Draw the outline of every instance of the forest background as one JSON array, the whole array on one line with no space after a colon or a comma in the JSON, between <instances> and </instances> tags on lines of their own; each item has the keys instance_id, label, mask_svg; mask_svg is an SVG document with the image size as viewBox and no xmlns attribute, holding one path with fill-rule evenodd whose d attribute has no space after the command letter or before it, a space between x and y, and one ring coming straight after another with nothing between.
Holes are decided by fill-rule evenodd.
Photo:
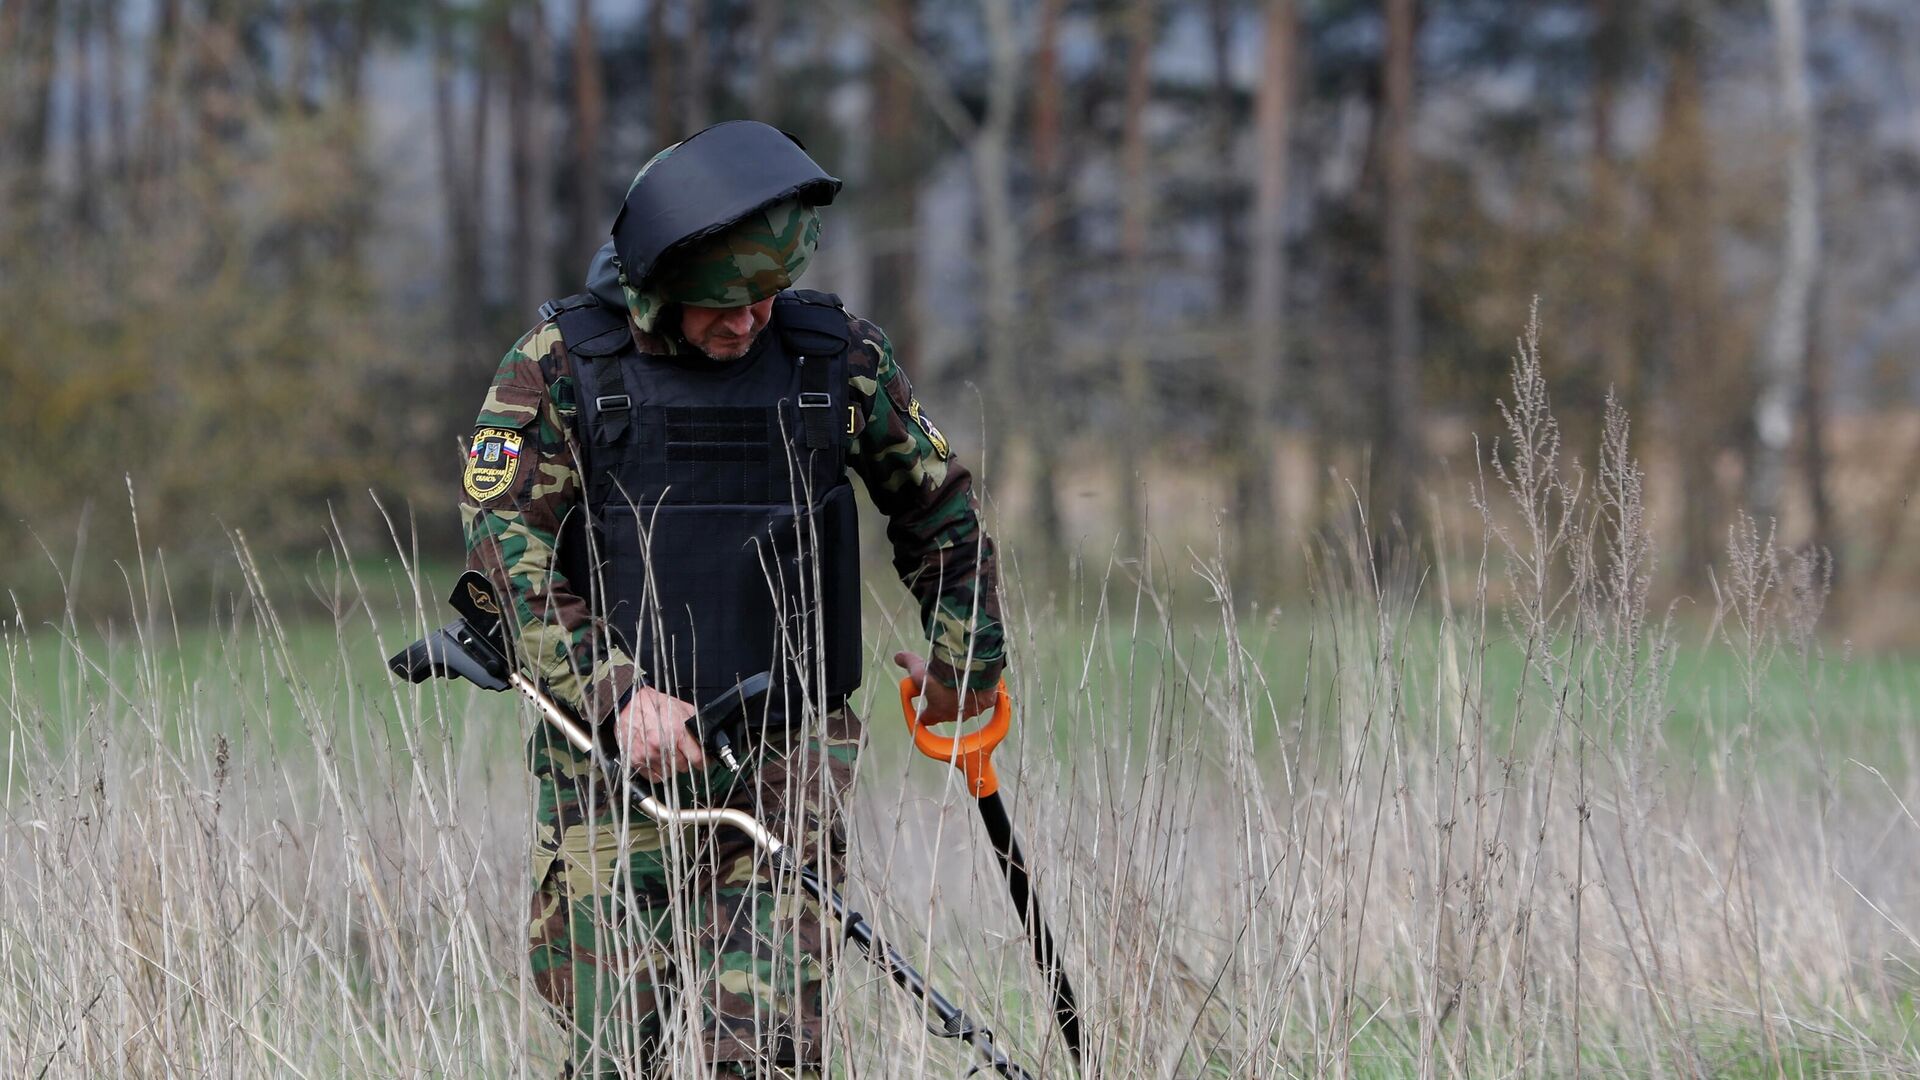
<instances>
[{"instance_id":1,"label":"forest background","mask_svg":"<svg viewBox=\"0 0 1920 1080\"><path fill-rule=\"evenodd\" d=\"M1830 550L1837 593L1829 623L1867 646L1915 645L1912 490L1920 473L1920 7L1900 0L1260 0L659 0L653 3L507 0L0 0L0 421L13 446L0 482L0 577L29 621L76 599L125 602L119 574L85 571L85 554L132 552L131 487L144 545L166 551L177 584L216 574L241 529L259 556L300 561L335 536L363 552L392 546L378 507L415 519L428 556L459 557L453 504L461 441L496 360L545 299L576 291L630 176L654 149L720 118L755 116L791 130L846 184L807 286L833 290L888 329L933 413L987 480L995 530L1032 579L1154 536L1168 551L1226 543L1244 596L1298 589L1305 541L1362 502L1375 528L1426 541L1479 461L1471 433L1493 431L1514 343L1538 297L1547 370L1574 449L1591 447L1609 391L1629 407L1664 558L1661 589L1698 595L1738 506L1779 524L1782 545Z\"/></svg>"},{"instance_id":2,"label":"forest background","mask_svg":"<svg viewBox=\"0 0 1920 1080\"><path fill-rule=\"evenodd\" d=\"M1920 461L1920 5L1910 0L175 0L0 0L0 823L0 1074L63 1077L207 1071L245 1076L553 1076L567 1049L526 975L529 784L514 701L460 684L399 685L378 662L435 624L461 548L455 503L463 442L498 359L546 299L575 292L633 173L658 147L719 119L752 115L791 130L846 184L807 279L888 328L927 408L977 472L1004 560L1014 733L998 760L1104 1076L1920 1076L1920 755L1915 492ZM851 898L1043 1076L1063 1073L1047 999L960 784L910 751L881 671L921 634L873 536L862 711L871 723L849 828ZM958 1061L869 969L843 968L833 1048L863 1076L924 1075ZM673 1075L712 1075L688 1041Z\"/></svg>"}]
</instances>

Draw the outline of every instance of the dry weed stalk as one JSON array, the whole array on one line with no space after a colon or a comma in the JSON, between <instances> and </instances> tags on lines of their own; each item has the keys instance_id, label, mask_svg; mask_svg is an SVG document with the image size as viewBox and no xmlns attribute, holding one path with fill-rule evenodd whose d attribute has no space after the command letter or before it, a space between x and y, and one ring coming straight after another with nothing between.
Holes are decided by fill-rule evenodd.
<instances>
[{"instance_id":1,"label":"dry weed stalk","mask_svg":"<svg viewBox=\"0 0 1920 1080\"><path fill-rule=\"evenodd\" d=\"M1656 557L1626 415L1610 400L1591 474L1564 452L1531 324L1474 500L1480 538L1433 537L1433 571L1373 543L1362 504L1350 528L1320 539L1305 606L1250 623L1216 553L1176 572L1151 553L1081 572L1057 598L1011 597L1018 740L1003 771L1105 1077L1876 1074L1920 1071L1911 1000L1920 953L1914 737L1858 737L1815 635L1828 570L1818 555L1782 553L1756 521L1736 524L1716 595L1712 648L1734 660L1730 684L1682 680L1679 613L1654 608ZM394 687L374 661L441 617L406 559L392 585L367 580L337 547L315 589L334 624L305 645L237 540L248 595L197 639L179 629L161 565L129 568L132 640L85 633L72 613L53 633L6 628L7 783L0 843L0 1068L16 1076L518 1076L553 1074L561 1046L523 976L527 792L508 703L451 686ZM872 691L850 893L905 949L996 1022L1009 1046L1047 1075L1065 1075L1065 1057L969 807L942 770L909 763L882 685ZM872 971L850 961L837 981L836 1066L853 1077L944 1074L962 1067ZM914 615L894 609L875 622L889 640L912 641ZM704 1073L691 1054L669 1071Z\"/></svg>"}]
</instances>

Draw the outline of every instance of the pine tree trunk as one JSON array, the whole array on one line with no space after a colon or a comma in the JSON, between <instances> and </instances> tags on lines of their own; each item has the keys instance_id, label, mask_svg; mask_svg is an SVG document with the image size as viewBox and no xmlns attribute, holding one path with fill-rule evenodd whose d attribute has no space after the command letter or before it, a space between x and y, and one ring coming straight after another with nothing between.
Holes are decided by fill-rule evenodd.
<instances>
[{"instance_id":1,"label":"pine tree trunk","mask_svg":"<svg viewBox=\"0 0 1920 1080\"><path fill-rule=\"evenodd\" d=\"M647 28L651 72L652 112L654 132L651 142L659 148L685 137L689 132L682 130L684 116L677 99L677 64L681 53L668 32L666 0L653 0L649 5Z\"/></svg>"},{"instance_id":2,"label":"pine tree trunk","mask_svg":"<svg viewBox=\"0 0 1920 1080\"><path fill-rule=\"evenodd\" d=\"M340 141L354 161L356 170L364 173L368 168L365 159L365 58L372 45L374 10L379 0L356 0L335 15L345 26L330 54L323 52L323 69L333 80L338 96L338 110L341 120ZM357 276L361 271L365 241L372 230L375 209L371 193L363 190L345 203L337 223L341 265Z\"/></svg>"},{"instance_id":3,"label":"pine tree trunk","mask_svg":"<svg viewBox=\"0 0 1920 1080\"><path fill-rule=\"evenodd\" d=\"M9 175L9 217L16 221L37 222L46 180L46 159L55 68L57 5L51 0L12 0L8 12L14 45L8 57L10 71L8 100L0 104L7 112L7 151L3 165Z\"/></svg>"},{"instance_id":4,"label":"pine tree trunk","mask_svg":"<svg viewBox=\"0 0 1920 1080\"><path fill-rule=\"evenodd\" d=\"M1122 520L1119 525L1129 553L1143 555L1147 529L1143 471L1150 459L1152 436L1148 406L1150 387L1145 311L1148 299L1146 253L1150 193L1145 115L1150 96L1150 60L1155 18L1154 0L1131 0L1127 13L1127 64L1122 146L1122 186L1121 258L1129 324L1120 352L1124 422L1118 438Z\"/></svg>"},{"instance_id":5,"label":"pine tree trunk","mask_svg":"<svg viewBox=\"0 0 1920 1080\"><path fill-rule=\"evenodd\" d=\"M481 332L480 318L483 313L488 277L484 269L487 251L485 228L490 157L489 148L496 77L492 66L483 63L475 65L475 99L470 116L469 156L463 167L468 181L469 204L466 216L465 274L455 280L462 284L461 295L470 297L474 305L472 328Z\"/></svg>"},{"instance_id":6,"label":"pine tree trunk","mask_svg":"<svg viewBox=\"0 0 1920 1080\"><path fill-rule=\"evenodd\" d=\"M1004 468L1011 427L1001 406L1014 402L1017 392L1009 377L1015 348L1021 263L1017 216L1012 203L1010 145L1017 104L1016 91L1021 82L1018 33L1014 23L1011 0L981 0L989 55L987 108L973 140L973 158L983 243L985 344L984 380L993 409L986 415L981 460L985 469Z\"/></svg>"},{"instance_id":7,"label":"pine tree trunk","mask_svg":"<svg viewBox=\"0 0 1920 1080\"><path fill-rule=\"evenodd\" d=\"M180 0L158 0L146 85L143 95L144 117L140 130L139 164L136 170L140 204L144 213L151 214L156 208L160 179L167 170L174 152L175 116L173 109L176 88L179 41Z\"/></svg>"},{"instance_id":8,"label":"pine tree trunk","mask_svg":"<svg viewBox=\"0 0 1920 1080\"><path fill-rule=\"evenodd\" d=\"M105 101L108 141L106 174L116 186L124 182L130 160L130 147L128 134L125 66L127 61L121 25L120 4L107 0L101 7L102 46L105 54Z\"/></svg>"},{"instance_id":9,"label":"pine tree trunk","mask_svg":"<svg viewBox=\"0 0 1920 1080\"><path fill-rule=\"evenodd\" d=\"M1384 72L1383 150L1385 204L1383 210L1386 260L1387 316L1386 362L1380 402L1373 527L1379 536L1397 524L1409 540L1417 540L1419 529L1416 501L1423 461L1418 392L1419 325L1415 227L1419 212L1412 138L1416 51L1416 0L1387 0L1387 35Z\"/></svg>"},{"instance_id":10,"label":"pine tree trunk","mask_svg":"<svg viewBox=\"0 0 1920 1080\"><path fill-rule=\"evenodd\" d=\"M1811 309L1809 344L1804 388L1800 398L1801 424L1805 439L1803 464L1812 518L1811 548L1829 553L1834 589L1842 588L1844 568L1841 564L1842 545L1838 530L1829 483L1830 460L1826 449L1828 436L1827 405L1830 398L1830 359L1820 330L1823 288L1817 284Z\"/></svg>"},{"instance_id":11,"label":"pine tree trunk","mask_svg":"<svg viewBox=\"0 0 1920 1080\"><path fill-rule=\"evenodd\" d=\"M295 115L304 115L306 111L312 41L311 13L308 4L302 0L290 0L287 6L287 24L286 37L287 63L282 95L286 109Z\"/></svg>"},{"instance_id":12,"label":"pine tree trunk","mask_svg":"<svg viewBox=\"0 0 1920 1080\"><path fill-rule=\"evenodd\" d=\"M88 229L95 223L98 179L95 132L95 99L94 29L95 11L101 0L77 0L73 8L73 117L71 134L73 153L73 223L83 230Z\"/></svg>"},{"instance_id":13,"label":"pine tree trunk","mask_svg":"<svg viewBox=\"0 0 1920 1080\"><path fill-rule=\"evenodd\" d=\"M1215 170L1212 212L1220 257L1217 268L1218 303L1226 324L1237 323L1247 288L1246 273L1247 244L1239 220L1241 192L1240 178L1234 166L1234 137L1237 126L1231 63L1234 25L1238 7L1236 0L1208 0L1208 17L1213 79L1209 137Z\"/></svg>"},{"instance_id":14,"label":"pine tree trunk","mask_svg":"<svg viewBox=\"0 0 1920 1080\"><path fill-rule=\"evenodd\" d=\"M1042 0L1037 52L1034 58L1034 94L1031 119L1035 192L1028 283L1034 295L1049 295L1059 268L1058 224L1061 213L1061 180L1063 164L1060 121L1064 90L1059 62L1059 35L1065 0ZM1050 402L1028 401L1029 418L1023 426L1031 446L1029 479L1034 531L1043 567L1051 579L1065 569L1066 541L1057 488L1060 454L1069 437ZM1035 375L1044 383L1057 365L1051 322L1043 305L1031 305L1028 323L1032 347L1026 351L1031 360L1044 366Z\"/></svg>"},{"instance_id":15,"label":"pine tree trunk","mask_svg":"<svg viewBox=\"0 0 1920 1080\"><path fill-rule=\"evenodd\" d=\"M1286 317L1287 261L1284 212L1286 204L1297 29L1294 0L1265 0L1262 67L1256 109L1256 169L1251 291L1248 306L1251 336L1247 357L1247 408L1233 424L1234 513L1239 555L1236 578L1257 589L1278 582L1281 524L1277 517L1282 488L1273 472L1278 406L1286 380L1288 321Z\"/></svg>"},{"instance_id":16,"label":"pine tree trunk","mask_svg":"<svg viewBox=\"0 0 1920 1080\"><path fill-rule=\"evenodd\" d=\"M546 4L535 0L524 7L527 58L533 84L533 101L527 145L530 150L529 176L530 198L525 213L532 218L529 226L531 253L527 259L532 268L529 295L535 305L549 298L577 291L583 263L569 259L563 267L557 257L559 242L552 206L559 149L556 145L556 123L560 109L555 47ZM562 275L556 280L556 267Z\"/></svg>"},{"instance_id":17,"label":"pine tree trunk","mask_svg":"<svg viewBox=\"0 0 1920 1080\"><path fill-rule=\"evenodd\" d=\"M711 83L711 34L709 0L684 0L687 14L686 42L683 51L685 66L682 94L684 110L683 129L679 137L688 136L706 127L709 123Z\"/></svg>"},{"instance_id":18,"label":"pine tree trunk","mask_svg":"<svg viewBox=\"0 0 1920 1080\"><path fill-rule=\"evenodd\" d=\"M778 68L775 58L784 10L784 0L752 0L751 19L751 46L752 64L749 103L752 118L771 123L775 122L778 86Z\"/></svg>"},{"instance_id":19,"label":"pine tree trunk","mask_svg":"<svg viewBox=\"0 0 1920 1080\"><path fill-rule=\"evenodd\" d=\"M881 60L872 66L875 124L870 145L873 194L864 209L870 264L872 318L887 331L897 356L919 359L917 247L914 235L916 212L919 158L916 134L915 86L900 64ZM915 0L877 0L875 17L890 35L905 43L915 40Z\"/></svg>"},{"instance_id":20,"label":"pine tree trunk","mask_svg":"<svg viewBox=\"0 0 1920 1080\"><path fill-rule=\"evenodd\" d=\"M601 142L605 119L603 71L591 20L591 0L574 0L572 54L574 92L573 107L574 150L572 167L573 234L565 263L583 267L602 243L610 222L601 193L600 176Z\"/></svg>"},{"instance_id":21,"label":"pine tree trunk","mask_svg":"<svg viewBox=\"0 0 1920 1080\"><path fill-rule=\"evenodd\" d=\"M357 113L366 96L367 51L373 47L373 13L380 0L356 0L345 45L340 51L340 92L349 107Z\"/></svg>"},{"instance_id":22,"label":"pine tree trunk","mask_svg":"<svg viewBox=\"0 0 1920 1080\"><path fill-rule=\"evenodd\" d=\"M1594 32L1591 51L1594 74L1592 109L1593 148L1591 160L1592 234L1595 268L1591 287L1593 298L1591 332L1597 354L1597 365L1610 390L1634 417L1640 415L1640 379L1632 346L1632 282L1622 234L1626 226L1620 170L1616 162L1615 111L1626 58L1623 0L1594 0Z\"/></svg>"},{"instance_id":23,"label":"pine tree trunk","mask_svg":"<svg viewBox=\"0 0 1920 1080\"><path fill-rule=\"evenodd\" d=\"M534 195L534 165L537 154L536 119L542 109L545 85L542 70L533 53L528 22L543 17L539 3L516 4L503 15L499 26L503 54L509 57L507 84L509 194L511 205L509 250L510 298L516 315L525 316L535 311L543 298L537 295L536 281L546 260L534 241L537 211Z\"/></svg>"},{"instance_id":24,"label":"pine tree trunk","mask_svg":"<svg viewBox=\"0 0 1920 1080\"><path fill-rule=\"evenodd\" d=\"M443 0L438 0L433 11L433 46L435 59L433 85L436 144L440 166L441 196L448 237L449 267L447 276L457 337L476 343L483 337L484 283L480 270L482 205L485 189L481 172L485 159L485 133L490 89L485 70L477 71L474 103L465 118L468 128L464 148L461 136L462 117L454 99L454 84L457 74L450 14Z\"/></svg>"},{"instance_id":25,"label":"pine tree trunk","mask_svg":"<svg viewBox=\"0 0 1920 1080\"><path fill-rule=\"evenodd\" d=\"M1671 300L1666 338L1673 378L1668 423L1670 443L1679 462L1682 502L1680 571L1688 586L1700 586L1717 552L1724 505L1714 463L1730 439L1741 408L1721 355L1722 334L1717 319L1720 295L1714 220L1713 184L1705 116L1700 33L1696 14L1677 21L1666 44L1671 70L1663 101L1661 127L1653 149L1655 233L1661 246L1661 278Z\"/></svg>"}]
</instances>

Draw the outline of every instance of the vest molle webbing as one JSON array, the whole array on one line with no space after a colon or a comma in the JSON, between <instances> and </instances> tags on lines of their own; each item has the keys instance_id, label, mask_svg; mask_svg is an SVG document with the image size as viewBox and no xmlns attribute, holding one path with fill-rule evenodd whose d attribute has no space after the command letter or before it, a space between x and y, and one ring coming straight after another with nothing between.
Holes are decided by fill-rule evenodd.
<instances>
[{"instance_id":1,"label":"vest molle webbing","mask_svg":"<svg viewBox=\"0 0 1920 1080\"><path fill-rule=\"evenodd\" d=\"M578 429L589 527L569 527L562 536L559 564L644 671L648 684L684 700L703 700L760 670L774 670L793 694L803 688L817 700L842 697L860 685L858 517L845 470L848 322L835 296L794 290L776 299L769 329L746 357L727 364L639 354L624 315L583 295L549 304L573 360L581 408Z\"/></svg>"}]
</instances>

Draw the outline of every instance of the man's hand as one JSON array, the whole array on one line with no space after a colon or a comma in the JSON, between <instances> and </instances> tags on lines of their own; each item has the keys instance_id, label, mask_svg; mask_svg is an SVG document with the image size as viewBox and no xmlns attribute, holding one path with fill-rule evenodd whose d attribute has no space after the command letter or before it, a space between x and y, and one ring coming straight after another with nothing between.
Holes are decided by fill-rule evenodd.
<instances>
[{"instance_id":1,"label":"man's hand","mask_svg":"<svg viewBox=\"0 0 1920 1080\"><path fill-rule=\"evenodd\" d=\"M923 724L942 724L979 715L993 708L997 702L998 689L970 690L963 696L955 689L927 676L927 661L915 653L903 651L895 654L894 661L913 681L923 701L920 717Z\"/></svg>"},{"instance_id":2,"label":"man's hand","mask_svg":"<svg viewBox=\"0 0 1920 1080\"><path fill-rule=\"evenodd\" d=\"M687 727L687 721L698 712L695 705L669 696L650 687L639 686L616 720L615 735L624 760L644 778L653 782L665 781L675 773L705 766L706 758L702 748Z\"/></svg>"}]
</instances>

